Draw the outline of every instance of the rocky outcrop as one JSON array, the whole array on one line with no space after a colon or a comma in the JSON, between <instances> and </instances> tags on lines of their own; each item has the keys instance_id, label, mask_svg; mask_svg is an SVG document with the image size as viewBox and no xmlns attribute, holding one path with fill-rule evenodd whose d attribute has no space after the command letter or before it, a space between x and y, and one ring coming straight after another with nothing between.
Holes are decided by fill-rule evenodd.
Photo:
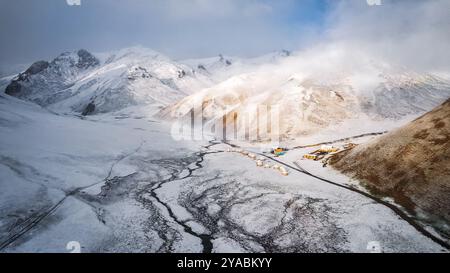
<instances>
[{"instance_id":1,"label":"rocky outcrop","mask_svg":"<svg viewBox=\"0 0 450 273\"><path fill-rule=\"evenodd\" d=\"M21 89L21 85L20 84L17 80L14 80L6 87L5 92L5 93L11 96L18 96L16 95L20 94Z\"/></svg>"},{"instance_id":2,"label":"rocky outcrop","mask_svg":"<svg viewBox=\"0 0 450 273\"><path fill-rule=\"evenodd\" d=\"M100 64L99 60L89 52L86 50L82 49L77 52L79 59L79 60L77 64L77 67L82 69L86 69L90 67L94 67Z\"/></svg>"},{"instance_id":3,"label":"rocky outcrop","mask_svg":"<svg viewBox=\"0 0 450 273\"><path fill-rule=\"evenodd\" d=\"M25 71L26 76L27 75L32 75L37 74L41 72L49 67L49 62L45 61L38 61L34 63Z\"/></svg>"},{"instance_id":4,"label":"rocky outcrop","mask_svg":"<svg viewBox=\"0 0 450 273\"><path fill-rule=\"evenodd\" d=\"M219 56L219 60L220 62L225 64L227 66L233 65L232 64L231 60L227 59L221 54Z\"/></svg>"},{"instance_id":5,"label":"rocky outcrop","mask_svg":"<svg viewBox=\"0 0 450 273\"><path fill-rule=\"evenodd\" d=\"M94 103L92 102L90 102L83 111L82 114L84 116L85 116L89 115L95 112L95 108L96 108Z\"/></svg>"},{"instance_id":6,"label":"rocky outcrop","mask_svg":"<svg viewBox=\"0 0 450 273\"><path fill-rule=\"evenodd\" d=\"M40 73L49 67L49 63L46 61L38 61L34 63L24 72L19 74L16 79L13 79L10 84L6 87L5 92L7 94L11 96L16 96L20 95L22 89L21 82L26 81L28 80L30 76Z\"/></svg>"}]
</instances>

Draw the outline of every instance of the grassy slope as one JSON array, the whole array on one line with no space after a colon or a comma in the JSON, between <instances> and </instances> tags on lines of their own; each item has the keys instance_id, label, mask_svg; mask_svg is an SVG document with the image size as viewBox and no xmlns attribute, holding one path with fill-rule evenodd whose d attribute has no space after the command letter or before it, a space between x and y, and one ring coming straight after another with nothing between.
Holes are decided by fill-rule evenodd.
<instances>
[{"instance_id":1,"label":"grassy slope","mask_svg":"<svg viewBox=\"0 0 450 273\"><path fill-rule=\"evenodd\" d=\"M420 208L436 220L450 223L450 98L442 105L407 125L380 138L375 141L340 154L331 160L331 165L344 173L361 181L370 189L375 192L393 197L397 202L412 211L416 208Z\"/></svg>"}]
</instances>

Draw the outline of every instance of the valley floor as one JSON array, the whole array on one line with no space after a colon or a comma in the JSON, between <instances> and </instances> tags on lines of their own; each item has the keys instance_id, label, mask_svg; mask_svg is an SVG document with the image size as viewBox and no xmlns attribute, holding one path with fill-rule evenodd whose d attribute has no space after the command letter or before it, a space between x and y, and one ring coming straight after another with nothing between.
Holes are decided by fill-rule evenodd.
<instances>
[{"instance_id":1,"label":"valley floor","mask_svg":"<svg viewBox=\"0 0 450 273\"><path fill-rule=\"evenodd\" d=\"M79 242L82 252L369 252L368 247L379 246L384 252L443 252L447 250L420 232L390 209L358 193L326 183L300 172L291 171L289 176L283 176L273 169L256 168L254 161L235 153L228 153L229 145L216 141L179 142L172 139L169 126L148 118L142 109L131 109L121 114L98 116L84 120L76 117L55 115L33 105L9 98L0 97L0 252L70 252L66 248L69 242ZM290 163L296 158L285 157Z\"/></svg>"}]
</instances>

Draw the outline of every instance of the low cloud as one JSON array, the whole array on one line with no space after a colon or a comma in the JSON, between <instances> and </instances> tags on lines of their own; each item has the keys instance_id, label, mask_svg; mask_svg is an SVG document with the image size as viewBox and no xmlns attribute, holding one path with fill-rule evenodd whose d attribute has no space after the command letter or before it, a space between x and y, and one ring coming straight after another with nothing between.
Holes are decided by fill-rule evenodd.
<instances>
[{"instance_id":1,"label":"low cloud","mask_svg":"<svg viewBox=\"0 0 450 273\"><path fill-rule=\"evenodd\" d=\"M343 1L337 4L328 18L328 42L332 42L352 48L363 50L379 58L406 66L424 70L450 70L450 1L444 0L423 1L419 0L383 0L381 6L369 6L362 1Z\"/></svg>"}]
</instances>

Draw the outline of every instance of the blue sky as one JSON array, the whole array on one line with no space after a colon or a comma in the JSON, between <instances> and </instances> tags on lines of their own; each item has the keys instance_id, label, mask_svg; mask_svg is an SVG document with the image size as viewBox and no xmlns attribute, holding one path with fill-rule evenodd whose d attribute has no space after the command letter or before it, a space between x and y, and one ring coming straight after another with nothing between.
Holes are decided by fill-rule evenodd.
<instances>
[{"instance_id":1,"label":"blue sky","mask_svg":"<svg viewBox=\"0 0 450 273\"><path fill-rule=\"evenodd\" d=\"M178 0L81 0L81 6L68 6L65 0L0 0L0 33L3 41L0 45L0 56L2 62L11 63L25 62L41 58L50 58L62 51L84 48L93 51L105 51L139 44L162 52L175 58L202 57L216 55L220 53L231 55L252 56L279 49L296 49L309 43L320 36L325 28L324 24L330 5L328 0Z\"/></svg>"}]
</instances>

